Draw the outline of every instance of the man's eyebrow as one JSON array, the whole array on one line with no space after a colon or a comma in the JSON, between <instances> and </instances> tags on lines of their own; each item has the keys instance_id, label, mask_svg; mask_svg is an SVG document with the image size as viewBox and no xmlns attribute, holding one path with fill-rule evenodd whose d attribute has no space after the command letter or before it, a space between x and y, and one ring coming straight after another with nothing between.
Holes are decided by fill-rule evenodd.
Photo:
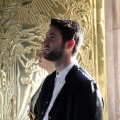
<instances>
[{"instance_id":1,"label":"man's eyebrow","mask_svg":"<svg viewBox=\"0 0 120 120\"><path fill-rule=\"evenodd\" d=\"M48 33L50 34L46 33L46 36L51 35L57 36L53 33Z\"/></svg>"}]
</instances>

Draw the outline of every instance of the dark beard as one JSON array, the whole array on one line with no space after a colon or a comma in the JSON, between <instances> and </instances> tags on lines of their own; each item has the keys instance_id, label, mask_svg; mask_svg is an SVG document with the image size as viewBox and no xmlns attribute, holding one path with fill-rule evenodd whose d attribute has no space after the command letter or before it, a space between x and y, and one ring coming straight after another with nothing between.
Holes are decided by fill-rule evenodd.
<instances>
[{"instance_id":1,"label":"dark beard","mask_svg":"<svg viewBox=\"0 0 120 120\"><path fill-rule=\"evenodd\" d=\"M43 52L43 57L48 60L51 61L55 61L59 60L62 56L64 51L64 44L62 44L61 48L59 50L57 49L54 50L49 53L47 53Z\"/></svg>"}]
</instances>

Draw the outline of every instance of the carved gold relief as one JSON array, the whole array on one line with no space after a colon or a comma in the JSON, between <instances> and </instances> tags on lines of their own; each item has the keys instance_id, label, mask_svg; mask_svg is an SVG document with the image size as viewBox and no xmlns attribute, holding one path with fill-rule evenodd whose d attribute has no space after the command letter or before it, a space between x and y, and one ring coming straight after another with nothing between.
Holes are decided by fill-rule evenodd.
<instances>
[{"instance_id":1,"label":"carved gold relief","mask_svg":"<svg viewBox=\"0 0 120 120\"><path fill-rule=\"evenodd\" d=\"M94 3L90 0L1 0L0 3L0 107L1 111L0 116L0 120L28 120L27 112L27 108L31 97L41 82L46 73L45 71L38 67L37 57L40 47L41 43L44 39L45 33L48 29L50 17L51 18L71 19L80 23L82 27L84 36L84 42L80 51L77 57L79 64L89 71L92 76L96 78L99 76L99 81L97 78L98 84L99 82L101 88L106 102L105 84L103 84L105 80L105 76L103 72L95 72L99 69L104 69L104 59L100 62L97 60L98 54L96 51L96 45L99 49L99 45L97 42L95 37L97 33L96 34L94 23L93 24L94 18L93 5ZM100 45L100 47L104 48L104 43ZM103 67L98 66L99 63ZM104 37L103 40L104 42Z\"/></svg>"}]
</instances>

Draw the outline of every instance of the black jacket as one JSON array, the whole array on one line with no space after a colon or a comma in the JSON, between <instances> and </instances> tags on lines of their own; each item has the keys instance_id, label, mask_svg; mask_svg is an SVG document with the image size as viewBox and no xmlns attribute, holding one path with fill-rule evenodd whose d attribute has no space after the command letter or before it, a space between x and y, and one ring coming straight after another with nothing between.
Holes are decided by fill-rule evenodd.
<instances>
[{"instance_id":1,"label":"black jacket","mask_svg":"<svg viewBox=\"0 0 120 120\"><path fill-rule=\"evenodd\" d=\"M49 120L103 120L103 100L99 89L96 83L90 75L81 68L78 68L75 64L70 71L68 73L65 79L66 82L65 83L62 89L58 95L56 99L52 108L49 113ZM54 72L46 78L42 86L41 92L39 94L37 98L37 100L34 95L31 102L31 106L32 106L32 102L34 102L34 109L32 110L31 108L31 112L35 115L35 120L43 120L43 118L50 102L54 86L54 82L56 74L56 72ZM34 101L34 97L36 100L37 101Z\"/></svg>"}]
</instances>

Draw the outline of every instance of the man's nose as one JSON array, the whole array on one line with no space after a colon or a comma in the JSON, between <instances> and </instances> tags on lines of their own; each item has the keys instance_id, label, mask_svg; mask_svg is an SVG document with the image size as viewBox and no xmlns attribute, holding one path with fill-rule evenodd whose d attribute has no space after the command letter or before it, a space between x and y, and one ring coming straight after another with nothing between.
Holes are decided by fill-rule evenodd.
<instances>
[{"instance_id":1,"label":"man's nose","mask_svg":"<svg viewBox=\"0 0 120 120\"><path fill-rule=\"evenodd\" d=\"M43 48L44 47L48 46L49 42L46 38L42 43Z\"/></svg>"},{"instance_id":2,"label":"man's nose","mask_svg":"<svg viewBox=\"0 0 120 120\"><path fill-rule=\"evenodd\" d=\"M49 42L49 38L46 36L43 42L44 43Z\"/></svg>"}]
</instances>

